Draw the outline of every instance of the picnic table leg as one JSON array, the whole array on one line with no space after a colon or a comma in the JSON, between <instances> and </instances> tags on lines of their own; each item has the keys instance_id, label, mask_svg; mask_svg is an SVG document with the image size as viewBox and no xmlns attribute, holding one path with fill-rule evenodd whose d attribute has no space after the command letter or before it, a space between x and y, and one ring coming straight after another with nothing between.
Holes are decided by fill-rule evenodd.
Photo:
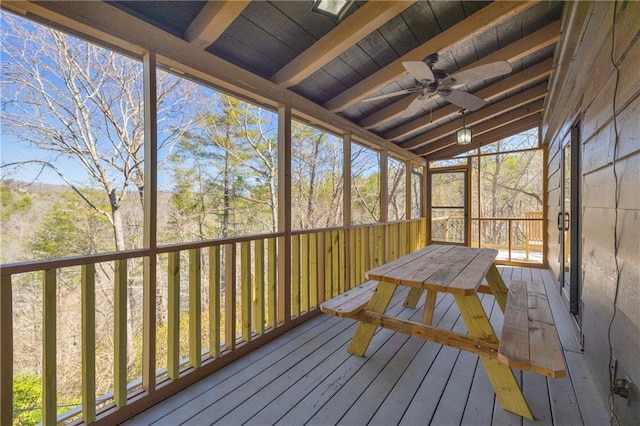
<instances>
[{"instance_id":1,"label":"picnic table leg","mask_svg":"<svg viewBox=\"0 0 640 426\"><path fill-rule=\"evenodd\" d=\"M346 352L359 356L364 356L370 342L377 328L376 325L360 322ZM384 313L394 293L396 286L385 282L378 282L377 287L367 305L366 310L378 313Z\"/></svg>"},{"instance_id":2,"label":"picnic table leg","mask_svg":"<svg viewBox=\"0 0 640 426\"><path fill-rule=\"evenodd\" d=\"M415 287L412 287L409 292L406 298L404 303L404 307L413 308L411 309L415 308L422 294L423 289Z\"/></svg>"},{"instance_id":3,"label":"picnic table leg","mask_svg":"<svg viewBox=\"0 0 640 426\"><path fill-rule=\"evenodd\" d=\"M514 413L529 419L533 419L532 414L513 373L509 367L496 359L492 359L484 355L478 354L500 404L503 409ZM498 340L479 299L476 293L469 295L454 295L455 299L467 328L470 335L478 338L492 341L497 343Z\"/></svg>"},{"instance_id":4,"label":"picnic table leg","mask_svg":"<svg viewBox=\"0 0 640 426\"><path fill-rule=\"evenodd\" d=\"M503 313L505 312L508 290L499 272L494 264L492 264L487 273L486 278L490 288Z\"/></svg>"},{"instance_id":5,"label":"picnic table leg","mask_svg":"<svg viewBox=\"0 0 640 426\"><path fill-rule=\"evenodd\" d=\"M423 312L422 322L427 325L431 325L434 313L437 296L438 292L431 290L427 290L427 294L424 307Z\"/></svg>"}]
</instances>

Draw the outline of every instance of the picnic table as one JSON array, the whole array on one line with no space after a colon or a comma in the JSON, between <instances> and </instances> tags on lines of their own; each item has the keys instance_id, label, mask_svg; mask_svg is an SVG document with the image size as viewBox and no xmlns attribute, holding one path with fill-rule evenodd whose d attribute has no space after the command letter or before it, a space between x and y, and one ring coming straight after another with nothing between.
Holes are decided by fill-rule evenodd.
<instances>
[{"instance_id":1,"label":"picnic table","mask_svg":"<svg viewBox=\"0 0 640 426\"><path fill-rule=\"evenodd\" d=\"M477 354L480 359L499 402L504 409L530 419L534 418L510 367L528 370L550 377L563 377L566 373L562 349L543 285L521 281L513 281L508 289L494 263L498 250L434 244L368 271L366 275L370 281L322 304L321 311L339 316L354 318L360 322L347 350L352 354L363 357L378 326ZM466 334L431 325L438 292L452 295L468 330ZM415 308L424 290L426 294L421 323L384 314L396 289L404 286L410 288L404 304L410 308ZM502 339L498 338L480 301L478 293L492 294L505 316Z\"/></svg>"}]
</instances>

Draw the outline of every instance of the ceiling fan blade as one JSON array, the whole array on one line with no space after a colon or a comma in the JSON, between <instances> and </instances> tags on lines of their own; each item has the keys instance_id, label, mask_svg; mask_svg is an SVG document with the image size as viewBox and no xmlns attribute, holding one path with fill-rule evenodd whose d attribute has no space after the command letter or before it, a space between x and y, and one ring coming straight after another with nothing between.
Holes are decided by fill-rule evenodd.
<instances>
[{"instance_id":1,"label":"ceiling fan blade","mask_svg":"<svg viewBox=\"0 0 640 426\"><path fill-rule=\"evenodd\" d=\"M411 76L413 76L416 80L421 81L435 81L435 77L430 67L425 63L421 61L406 61L402 63L402 64Z\"/></svg>"},{"instance_id":2,"label":"ceiling fan blade","mask_svg":"<svg viewBox=\"0 0 640 426\"><path fill-rule=\"evenodd\" d=\"M368 98L361 100L364 102L374 101L388 98L405 94L413 93L423 89L417 87L401 90Z\"/></svg>"},{"instance_id":3,"label":"ceiling fan blade","mask_svg":"<svg viewBox=\"0 0 640 426\"><path fill-rule=\"evenodd\" d=\"M485 100L475 95L460 90L452 89L448 89L439 91L439 95L443 97L447 101L451 103L468 111L474 111L484 106L486 102Z\"/></svg>"},{"instance_id":4,"label":"ceiling fan blade","mask_svg":"<svg viewBox=\"0 0 640 426\"><path fill-rule=\"evenodd\" d=\"M476 82L507 74L513 71L510 63L506 61L500 61L476 67L453 74L448 78L455 80L455 85L461 85Z\"/></svg>"},{"instance_id":5,"label":"ceiling fan blade","mask_svg":"<svg viewBox=\"0 0 640 426\"><path fill-rule=\"evenodd\" d=\"M421 94L414 99L400 115L400 117L409 117L420 111L424 105L427 101L432 95L426 94Z\"/></svg>"}]
</instances>

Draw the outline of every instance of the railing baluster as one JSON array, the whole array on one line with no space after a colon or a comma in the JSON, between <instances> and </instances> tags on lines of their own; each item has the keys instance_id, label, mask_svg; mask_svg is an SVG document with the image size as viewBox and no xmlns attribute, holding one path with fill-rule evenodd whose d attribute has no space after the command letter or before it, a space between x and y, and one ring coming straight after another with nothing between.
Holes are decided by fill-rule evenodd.
<instances>
[{"instance_id":1,"label":"railing baluster","mask_svg":"<svg viewBox=\"0 0 640 426\"><path fill-rule=\"evenodd\" d=\"M13 322L12 278L12 275L1 276L0 287L0 388L2 391L2 398L0 398L0 424L7 425L13 424Z\"/></svg>"},{"instance_id":2,"label":"railing baluster","mask_svg":"<svg viewBox=\"0 0 640 426\"><path fill-rule=\"evenodd\" d=\"M127 399L127 282L128 278L127 273L127 259L115 261L114 303L114 403L119 407L125 406Z\"/></svg>"},{"instance_id":3,"label":"railing baluster","mask_svg":"<svg viewBox=\"0 0 640 426\"><path fill-rule=\"evenodd\" d=\"M95 304L96 300L95 295L95 264L82 265L81 274L82 314L82 394L83 420L86 425L87 424L94 422L96 417L96 396L95 392L96 386L95 362L96 358L95 351Z\"/></svg>"},{"instance_id":4,"label":"railing baluster","mask_svg":"<svg viewBox=\"0 0 640 426\"><path fill-rule=\"evenodd\" d=\"M43 359L42 363L43 393L43 404L42 423L45 425L55 425L57 421L57 402L56 347L57 339L56 330L57 284L56 269L43 270Z\"/></svg>"},{"instance_id":5,"label":"railing baluster","mask_svg":"<svg viewBox=\"0 0 640 426\"><path fill-rule=\"evenodd\" d=\"M176 380L179 376L180 346L180 252L168 252L168 296L167 343L167 370L169 378Z\"/></svg>"},{"instance_id":6,"label":"railing baluster","mask_svg":"<svg viewBox=\"0 0 640 426\"><path fill-rule=\"evenodd\" d=\"M317 232L317 259L318 264L317 273L318 291L317 289L318 299L318 303L321 303L327 300L325 292L326 282L325 278L327 266L327 262L325 260L325 232Z\"/></svg>"},{"instance_id":7,"label":"railing baluster","mask_svg":"<svg viewBox=\"0 0 640 426\"><path fill-rule=\"evenodd\" d=\"M219 357L220 353L220 246L214 246L209 249L209 265L210 269L209 282L209 335L210 339L209 346L210 355L215 358Z\"/></svg>"},{"instance_id":8,"label":"railing baluster","mask_svg":"<svg viewBox=\"0 0 640 426\"><path fill-rule=\"evenodd\" d=\"M318 232L314 232L310 235L308 244L309 246L309 301L310 307L314 308L318 306L318 261L317 238Z\"/></svg>"},{"instance_id":9,"label":"railing baluster","mask_svg":"<svg viewBox=\"0 0 640 426\"><path fill-rule=\"evenodd\" d=\"M323 233L324 235L324 289L324 300L328 300L332 298L332 289L331 285L332 279L332 261L331 250L332 244L331 231L327 231Z\"/></svg>"},{"instance_id":10,"label":"railing baluster","mask_svg":"<svg viewBox=\"0 0 640 426\"><path fill-rule=\"evenodd\" d=\"M301 237L300 241L301 247L301 269L300 292L300 308L302 312L309 312L309 283L310 279L309 260L309 234L304 233Z\"/></svg>"},{"instance_id":11,"label":"railing baluster","mask_svg":"<svg viewBox=\"0 0 640 426\"><path fill-rule=\"evenodd\" d=\"M292 249L291 294L291 312L292 316L299 316L300 312L300 270L301 272L300 263L300 235L292 235Z\"/></svg>"},{"instance_id":12,"label":"railing baluster","mask_svg":"<svg viewBox=\"0 0 640 426\"><path fill-rule=\"evenodd\" d=\"M267 286L268 287L267 294L268 300L267 321L267 325L270 327L275 327L277 323L277 242L276 238L269 238L267 245L268 257Z\"/></svg>"},{"instance_id":13,"label":"railing baluster","mask_svg":"<svg viewBox=\"0 0 640 426\"><path fill-rule=\"evenodd\" d=\"M224 261L225 265L225 347L230 350L235 349L236 335L236 260L236 247L235 243L225 244L225 257Z\"/></svg>"},{"instance_id":14,"label":"railing baluster","mask_svg":"<svg viewBox=\"0 0 640 426\"><path fill-rule=\"evenodd\" d=\"M347 271L345 253L345 230L341 229L342 230L337 231L338 237L338 253L339 269L339 273L338 280L339 278L338 286L340 294L346 291L347 288L346 283L346 273Z\"/></svg>"},{"instance_id":15,"label":"railing baluster","mask_svg":"<svg viewBox=\"0 0 640 426\"><path fill-rule=\"evenodd\" d=\"M201 253L199 248L189 250L189 353L190 365L195 368L199 367L201 363L201 271Z\"/></svg>"},{"instance_id":16,"label":"railing baluster","mask_svg":"<svg viewBox=\"0 0 640 426\"><path fill-rule=\"evenodd\" d=\"M351 262L349 272L349 276L348 280L349 288L352 288L358 285L357 280L358 267L357 250L357 229L355 228L348 229L349 235L348 262Z\"/></svg>"},{"instance_id":17,"label":"railing baluster","mask_svg":"<svg viewBox=\"0 0 640 426\"><path fill-rule=\"evenodd\" d=\"M264 271L265 273L264 265L265 258L264 247L264 239L257 239L254 244L255 259L254 264L253 297L253 322L255 331L258 335L262 335L264 332L265 321L264 312Z\"/></svg>"},{"instance_id":18,"label":"railing baluster","mask_svg":"<svg viewBox=\"0 0 640 426\"><path fill-rule=\"evenodd\" d=\"M246 342L250 341L252 332L251 315L252 300L251 295L251 246L249 241L245 241L240 244L241 248L241 309L242 315L241 319L242 323L241 330L242 339Z\"/></svg>"},{"instance_id":19,"label":"railing baluster","mask_svg":"<svg viewBox=\"0 0 640 426\"><path fill-rule=\"evenodd\" d=\"M339 279L340 273L339 254L339 250L338 243L339 245L338 231L334 230L335 231L331 231L331 262L332 266L331 285L331 298L339 294Z\"/></svg>"}]
</instances>

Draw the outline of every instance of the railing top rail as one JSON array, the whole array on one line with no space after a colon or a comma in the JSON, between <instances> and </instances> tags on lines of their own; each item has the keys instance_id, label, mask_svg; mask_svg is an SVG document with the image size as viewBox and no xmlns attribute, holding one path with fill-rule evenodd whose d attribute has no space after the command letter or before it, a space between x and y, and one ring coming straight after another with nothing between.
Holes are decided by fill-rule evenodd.
<instances>
[{"instance_id":1,"label":"railing top rail","mask_svg":"<svg viewBox=\"0 0 640 426\"><path fill-rule=\"evenodd\" d=\"M243 236L223 238L204 240L194 242L182 243L178 243L160 246L156 250L157 253L167 253L185 250L200 248L220 246L224 245L256 240L281 237L285 235L284 231L274 233L256 234Z\"/></svg>"},{"instance_id":2,"label":"railing top rail","mask_svg":"<svg viewBox=\"0 0 640 426\"><path fill-rule=\"evenodd\" d=\"M93 254L77 256L66 258L56 259L38 260L2 265L0 265L0 275L5 276L22 273L34 272L44 270L66 267L80 266L90 264L119 260L149 256L150 252L147 248L131 250L109 253Z\"/></svg>"}]
</instances>

